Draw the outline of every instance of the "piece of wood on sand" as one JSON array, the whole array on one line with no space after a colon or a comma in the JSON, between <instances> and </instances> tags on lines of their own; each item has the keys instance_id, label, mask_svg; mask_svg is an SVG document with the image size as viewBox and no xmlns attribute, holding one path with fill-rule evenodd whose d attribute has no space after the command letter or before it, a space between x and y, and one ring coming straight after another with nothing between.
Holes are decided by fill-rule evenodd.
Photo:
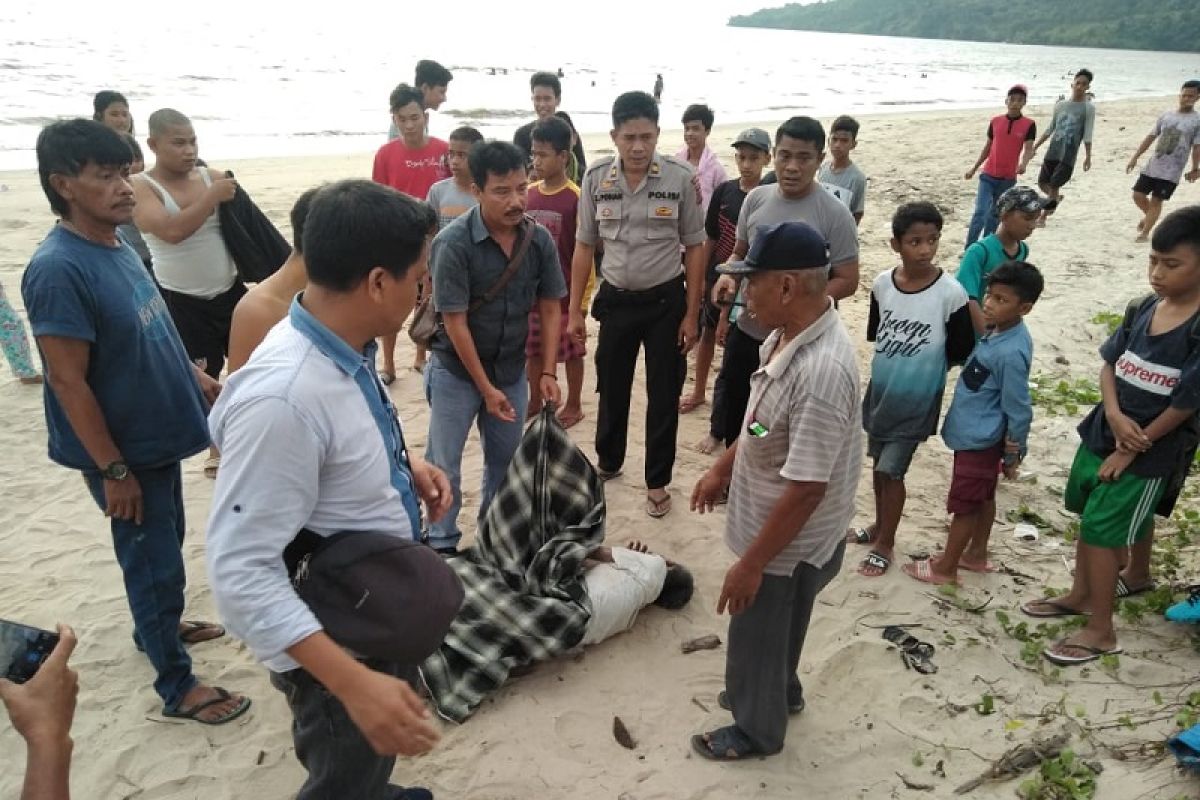
<instances>
[{"instance_id":1,"label":"piece of wood on sand","mask_svg":"<svg viewBox=\"0 0 1200 800\"><path fill-rule=\"evenodd\" d=\"M993 763L991 767L979 776L963 784L955 789L954 794L959 795L968 793L985 783L1011 780L1038 766L1045 760L1057 757L1069 742L1069 735L1064 731L1049 737L1034 737L1032 741L1017 746L1007 751Z\"/></svg>"}]
</instances>

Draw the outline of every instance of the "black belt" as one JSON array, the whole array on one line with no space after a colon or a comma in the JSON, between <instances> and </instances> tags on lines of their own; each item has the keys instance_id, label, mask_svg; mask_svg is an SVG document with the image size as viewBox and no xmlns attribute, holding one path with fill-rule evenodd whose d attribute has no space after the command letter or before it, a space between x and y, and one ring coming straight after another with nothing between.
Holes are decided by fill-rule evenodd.
<instances>
[{"instance_id":1,"label":"black belt","mask_svg":"<svg viewBox=\"0 0 1200 800\"><path fill-rule=\"evenodd\" d=\"M633 290L623 289L605 281L602 285L600 291L603 292L607 291L612 293L611 301L623 304L627 303L641 305L677 295L684 287L684 278L682 274L659 285L643 290Z\"/></svg>"}]
</instances>

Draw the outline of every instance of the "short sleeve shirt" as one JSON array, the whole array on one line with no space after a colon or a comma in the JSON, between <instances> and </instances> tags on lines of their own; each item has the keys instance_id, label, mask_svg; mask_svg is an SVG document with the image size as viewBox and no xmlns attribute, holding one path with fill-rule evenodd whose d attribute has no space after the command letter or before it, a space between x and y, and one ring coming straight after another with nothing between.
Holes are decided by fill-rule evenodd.
<instances>
[{"instance_id":1,"label":"short sleeve shirt","mask_svg":"<svg viewBox=\"0 0 1200 800\"><path fill-rule=\"evenodd\" d=\"M1118 405L1123 413L1143 428L1167 409L1200 410L1200 347L1193 347L1192 332L1197 322L1196 316L1163 334L1151 335L1149 329L1158 305L1157 300L1136 316L1127 335L1122 326L1100 348L1101 357L1115 370ZM1137 456L1128 468L1131 473L1145 478L1168 477L1176 470L1186 438L1181 426L1156 441L1149 450ZM1115 450L1115 441L1102 404L1098 404L1078 427L1083 444L1096 455L1105 457Z\"/></svg>"},{"instance_id":2,"label":"short sleeve shirt","mask_svg":"<svg viewBox=\"0 0 1200 800\"><path fill-rule=\"evenodd\" d=\"M831 266L835 269L858 259L858 228L847 206L818 186L801 198L793 199L784 196L777 183L755 188L745 198L737 224L737 239L752 245L759 228L785 222L796 221L806 222L824 236L829 245ZM735 322L743 332L758 340L763 340L769 331L762 328L748 314L739 314Z\"/></svg>"},{"instance_id":3,"label":"short sleeve shirt","mask_svg":"<svg viewBox=\"0 0 1200 800\"><path fill-rule=\"evenodd\" d=\"M372 178L375 182L387 185L418 199L425 200L432 186L449 175L446 160L448 149L448 142L430 137L424 147L416 149L408 148L402 139L392 140L378 150L373 165Z\"/></svg>"},{"instance_id":4,"label":"short sleeve shirt","mask_svg":"<svg viewBox=\"0 0 1200 800\"><path fill-rule=\"evenodd\" d=\"M704 218L692 179L693 171L689 165L674 158L654 153L646 176L635 190L628 185L617 157L607 157L594 164L585 175L581 189L577 241L591 246L603 241L604 257L601 267L601 277L618 289L637 291L647 290L678 277L683 272L678 248L703 244L705 239Z\"/></svg>"},{"instance_id":5,"label":"short sleeve shirt","mask_svg":"<svg viewBox=\"0 0 1200 800\"><path fill-rule=\"evenodd\" d=\"M439 231L445 227L456 218L477 205L478 201L470 190L463 190L457 183L453 177L441 180L430 188L427 201L433 208L438 217L439 223Z\"/></svg>"},{"instance_id":6,"label":"short sleeve shirt","mask_svg":"<svg viewBox=\"0 0 1200 800\"><path fill-rule=\"evenodd\" d=\"M856 164L851 163L843 170L835 170L830 161L821 165L818 175L818 180L828 191L847 205L853 214L863 214L865 207L865 197L867 186L867 177ZM843 193L848 193L848 197L843 197Z\"/></svg>"},{"instance_id":7,"label":"short sleeve shirt","mask_svg":"<svg viewBox=\"0 0 1200 800\"><path fill-rule=\"evenodd\" d=\"M567 291L555 244L549 232L540 225L532 224L528 229L534 237L516 274L496 297L468 314L467 321L478 356L489 379L498 387L508 387L525 377L525 347L528 331L528 315L539 299L562 299ZM508 264L508 258L486 228L478 206L455 220L435 237L430 254L434 308L440 312L466 312L475 300L483 297L502 276ZM433 339L432 348L444 367L464 380L472 380L447 335L440 330Z\"/></svg>"},{"instance_id":8,"label":"short sleeve shirt","mask_svg":"<svg viewBox=\"0 0 1200 800\"><path fill-rule=\"evenodd\" d=\"M1193 147L1200 142L1200 114L1194 111L1184 114L1177 111L1164 113L1157 121L1152 132L1157 137L1152 156L1143 172L1147 176L1175 183L1179 182L1187 165Z\"/></svg>"},{"instance_id":9,"label":"short sleeve shirt","mask_svg":"<svg viewBox=\"0 0 1200 800\"><path fill-rule=\"evenodd\" d=\"M1007 254L997 235L992 234L970 245L964 253L955 277L970 298L978 303L982 303L987 278L994 269L1009 259L1026 260L1029 252L1028 246L1023 242L1019 243L1016 255Z\"/></svg>"},{"instance_id":10,"label":"short sleeve shirt","mask_svg":"<svg viewBox=\"0 0 1200 800\"><path fill-rule=\"evenodd\" d=\"M38 247L22 279L22 294L34 336L51 336L86 341L89 345L88 384L96 398L110 434L125 461L134 469L165 466L197 453L210 443L206 420L207 406L192 367L161 295L134 250L125 243L114 248L88 241L58 224ZM61 465L80 470L95 470L105 466L95 464L72 427L55 393L48 386L43 394L51 459Z\"/></svg>"},{"instance_id":11,"label":"short sleeve shirt","mask_svg":"<svg viewBox=\"0 0 1200 800\"><path fill-rule=\"evenodd\" d=\"M725 540L734 554L743 555L760 532L791 482L825 483L825 495L795 538L764 568L767 575L790 576L800 562L822 568L833 555L852 518L862 458L862 436L859 407L859 378L855 349L831 302L829 311L772 357L783 330L772 332L761 348L762 367L751 376L751 395L742 427L757 421L767 432L760 437L745 431L738 440L730 488Z\"/></svg>"}]
</instances>

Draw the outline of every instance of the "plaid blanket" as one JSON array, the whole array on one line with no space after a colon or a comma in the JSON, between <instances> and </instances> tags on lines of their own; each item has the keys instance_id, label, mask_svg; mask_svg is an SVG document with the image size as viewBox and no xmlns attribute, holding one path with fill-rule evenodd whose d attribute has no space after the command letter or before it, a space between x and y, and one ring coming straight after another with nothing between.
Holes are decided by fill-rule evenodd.
<instances>
[{"instance_id":1,"label":"plaid blanket","mask_svg":"<svg viewBox=\"0 0 1200 800\"><path fill-rule=\"evenodd\" d=\"M582 561L604 539L605 497L596 472L548 408L529 426L479 530L477 544L449 562L465 585L465 601L439 649L420 668L440 715L455 722L463 722L488 694L502 686L513 669L559 655L580 643L592 614L582 580Z\"/></svg>"}]
</instances>

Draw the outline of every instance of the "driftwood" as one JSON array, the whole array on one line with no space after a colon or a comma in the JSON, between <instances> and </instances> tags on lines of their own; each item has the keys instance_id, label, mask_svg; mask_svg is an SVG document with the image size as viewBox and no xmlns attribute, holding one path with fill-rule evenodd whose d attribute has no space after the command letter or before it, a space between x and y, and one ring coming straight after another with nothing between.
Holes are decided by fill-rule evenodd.
<instances>
[{"instance_id":1,"label":"driftwood","mask_svg":"<svg viewBox=\"0 0 1200 800\"><path fill-rule=\"evenodd\" d=\"M1022 744L1007 751L985 772L955 789L954 794L959 795L969 793L984 783L1004 781L1017 777L1038 766L1045 760L1057 757L1065 747L1069 740L1069 734L1063 732L1047 738L1034 737L1032 742Z\"/></svg>"}]
</instances>

